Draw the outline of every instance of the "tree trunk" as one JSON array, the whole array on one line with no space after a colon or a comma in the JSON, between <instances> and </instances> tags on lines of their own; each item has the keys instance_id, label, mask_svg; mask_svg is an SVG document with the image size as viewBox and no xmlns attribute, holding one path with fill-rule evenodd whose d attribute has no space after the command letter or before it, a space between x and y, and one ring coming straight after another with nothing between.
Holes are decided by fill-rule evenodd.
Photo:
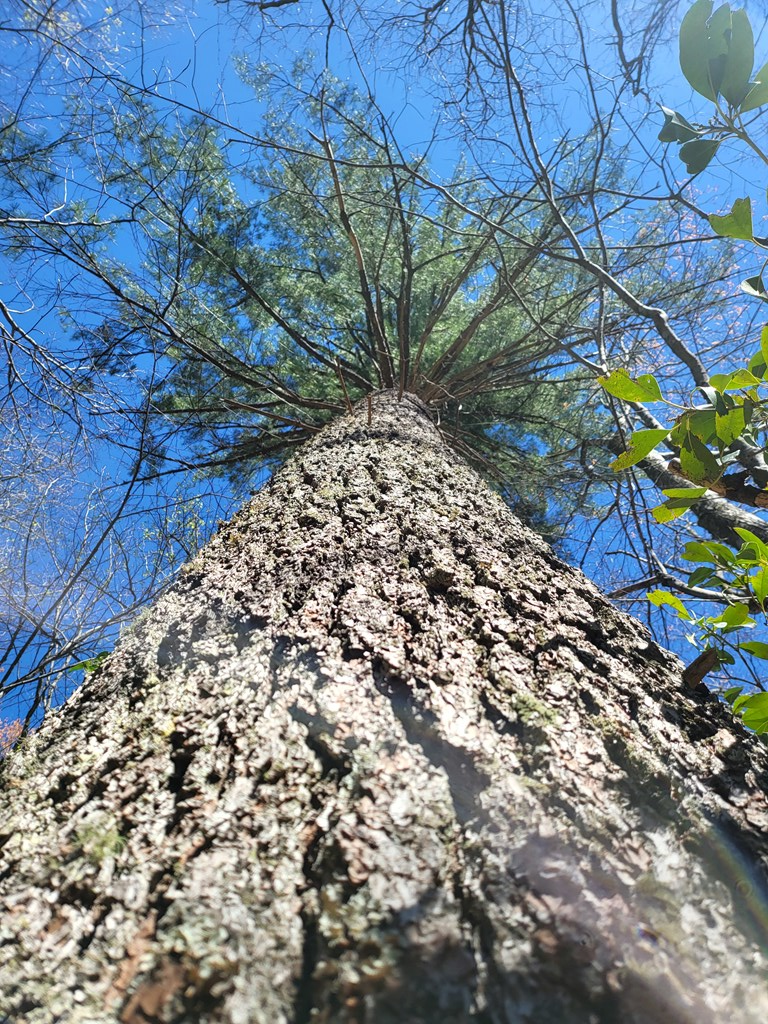
<instances>
[{"instance_id":1,"label":"tree trunk","mask_svg":"<svg viewBox=\"0 0 768 1024\"><path fill-rule=\"evenodd\" d=\"M207 546L158 605L122 639L102 669L5 762L0 827L0 1009L13 1024L201 1024L378 1024L718 1022L764 1023L768 1016L766 985L768 822L766 752L707 691L684 691L679 663L532 534L447 446L419 400L386 391L318 435Z\"/></svg>"}]
</instances>

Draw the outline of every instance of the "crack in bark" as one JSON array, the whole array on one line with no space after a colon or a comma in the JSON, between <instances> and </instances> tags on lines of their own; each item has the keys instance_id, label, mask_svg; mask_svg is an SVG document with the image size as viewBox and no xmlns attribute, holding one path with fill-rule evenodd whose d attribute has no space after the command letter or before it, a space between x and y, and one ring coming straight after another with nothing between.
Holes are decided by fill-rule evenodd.
<instances>
[{"instance_id":1,"label":"crack in bark","mask_svg":"<svg viewBox=\"0 0 768 1024\"><path fill-rule=\"evenodd\" d=\"M314 983L314 976L319 956L318 932L316 915L302 911L301 916L303 931L303 937L300 974L298 979L293 1018L293 1024L310 1024L312 1018Z\"/></svg>"},{"instance_id":2,"label":"crack in bark","mask_svg":"<svg viewBox=\"0 0 768 1024\"><path fill-rule=\"evenodd\" d=\"M322 768L321 779L332 779L337 784L353 770L350 758L335 751L329 741L335 735L336 727L319 713L310 713L294 703L288 709L291 718L306 728L305 742L318 759Z\"/></svg>"}]
</instances>

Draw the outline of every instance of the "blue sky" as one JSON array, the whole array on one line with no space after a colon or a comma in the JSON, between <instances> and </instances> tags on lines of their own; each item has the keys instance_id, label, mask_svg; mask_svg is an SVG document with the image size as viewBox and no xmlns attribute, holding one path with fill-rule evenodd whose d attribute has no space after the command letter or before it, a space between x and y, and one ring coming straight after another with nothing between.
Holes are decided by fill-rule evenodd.
<instances>
[{"instance_id":1,"label":"blue sky","mask_svg":"<svg viewBox=\"0 0 768 1024\"><path fill-rule=\"evenodd\" d=\"M172 8L164 23L154 27L125 14L120 22L105 7L105 20L112 42L128 48L115 59L127 78L144 86L149 96L166 97L170 115L175 103L216 116L234 153L248 144L248 135L259 136L261 119L270 112L268 98L257 99L238 75L238 61L280 63L287 71L299 56L309 62L312 49L321 64L326 35L287 28L256 41L235 21L227 19L220 4L200 3L188 14ZM520 67L530 84L542 153L552 157L584 130L589 112L588 97L584 91L578 46L547 9L521 25ZM437 112L436 93L449 87L439 59L409 66L397 49L386 53L362 45L355 60L338 28L330 37L329 55L334 74L365 89L371 87L384 113L396 123L398 137L405 151L419 152L430 142ZM662 120L656 111L649 113L641 98L625 97L611 133L611 143L624 152L628 171L650 195L664 188L660 173L646 163L646 150L659 151L655 138ZM734 145L695 185L694 191L708 211L725 211L734 197L749 192L762 214L765 175ZM86 505L88 490L97 484L117 493L130 468L130 458L106 444L96 445L80 469L72 493L73 502ZM691 102L692 94L677 68L675 41L658 50L649 88L654 98L684 110L688 116L706 114L704 101ZM35 267L35 282L41 293L28 313L18 314L24 326L51 337L73 328L72 320L62 320L55 293L62 283L53 270ZM517 172L507 150L511 129L501 113L489 118L485 134L472 138L472 153L498 177ZM605 28L605 9L598 3L587 5L586 32L595 80L608 98L614 85L608 72L612 56L600 40ZM456 127L444 116L431 147L433 174L447 174L465 151ZM226 514L244 495L230 494L224 482L199 484L205 501L204 517ZM62 199L89 193L76 156L59 168ZM35 98L37 116L51 124L63 111L61 93L41 88ZM25 297L8 272L2 297L23 309ZM119 229L116 235L117 253L129 266L134 257ZM584 567L599 576L606 568L590 557ZM536 78L536 67L544 59L550 79ZM685 180L682 165L671 161L680 185ZM102 71L113 58L106 48L100 59ZM572 554L577 558L581 536L574 536ZM98 308L81 315L85 320L98 317ZM757 50L761 54L764 27L759 28ZM637 232L637 222L627 222L627 231ZM592 524L584 522L580 528L586 534ZM550 50L541 56L543 38ZM745 308L744 317L752 315L755 307ZM92 4L87 5L91 17L97 16ZM254 476L254 487L264 476Z\"/></svg>"}]
</instances>

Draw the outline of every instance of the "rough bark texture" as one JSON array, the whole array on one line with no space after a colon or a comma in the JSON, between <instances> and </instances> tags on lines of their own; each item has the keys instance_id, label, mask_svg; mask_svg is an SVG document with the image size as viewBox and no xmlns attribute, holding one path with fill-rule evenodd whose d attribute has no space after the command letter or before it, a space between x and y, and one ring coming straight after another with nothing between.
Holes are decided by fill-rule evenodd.
<instances>
[{"instance_id":1,"label":"rough bark texture","mask_svg":"<svg viewBox=\"0 0 768 1024\"><path fill-rule=\"evenodd\" d=\"M104 668L5 763L0 833L0 1018L26 1024L190 1024L476 1022L527 1024L764 1021L768 1016L765 970L768 827L766 747L745 734L713 697L683 691L679 663L532 535L445 445L421 403L386 392L375 400L370 424L365 406L316 437L190 564L176 587L122 641Z\"/></svg>"}]
</instances>

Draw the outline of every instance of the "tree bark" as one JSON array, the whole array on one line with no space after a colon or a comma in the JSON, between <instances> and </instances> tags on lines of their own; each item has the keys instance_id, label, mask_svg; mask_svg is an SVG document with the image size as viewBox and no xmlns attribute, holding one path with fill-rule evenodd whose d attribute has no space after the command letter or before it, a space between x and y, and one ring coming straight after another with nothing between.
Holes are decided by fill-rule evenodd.
<instances>
[{"instance_id":1,"label":"tree bark","mask_svg":"<svg viewBox=\"0 0 768 1024\"><path fill-rule=\"evenodd\" d=\"M616 1024L766 1020L768 812L766 748L704 690L685 692L679 663L532 534L447 446L419 399L386 392L333 424L310 443L202 550L170 592L122 640L102 668L4 763L0 842L0 1016L17 1024L246 1024L482 1022Z\"/></svg>"}]
</instances>

